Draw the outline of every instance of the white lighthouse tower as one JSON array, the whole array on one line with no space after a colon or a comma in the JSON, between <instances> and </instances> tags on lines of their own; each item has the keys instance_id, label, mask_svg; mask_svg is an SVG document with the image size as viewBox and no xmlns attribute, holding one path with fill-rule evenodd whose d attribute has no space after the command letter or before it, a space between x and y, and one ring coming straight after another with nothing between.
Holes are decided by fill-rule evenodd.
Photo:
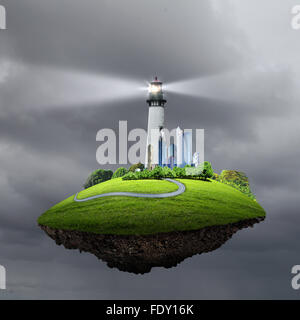
<instances>
[{"instance_id":1,"label":"white lighthouse tower","mask_svg":"<svg viewBox=\"0 0 300 320\"><path fill-rule=\"evenodd\" d=\"M159 161L161 145L162 142L161 131L164 127L164 112L166 101L163 96L162 83L155 76L155 80L150 83L149 90L149 97L147 101L149 106L148 119L147 144L146 148L146 152L145 167L149 169L153 169L157 165Z\"/></svg>"}]
</instances>

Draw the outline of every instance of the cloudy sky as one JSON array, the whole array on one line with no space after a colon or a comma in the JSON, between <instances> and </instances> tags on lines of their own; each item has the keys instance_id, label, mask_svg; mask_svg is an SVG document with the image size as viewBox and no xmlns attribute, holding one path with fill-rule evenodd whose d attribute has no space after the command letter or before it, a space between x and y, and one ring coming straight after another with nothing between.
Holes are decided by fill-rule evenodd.
<instances>
[{"instance_id":1,"label":"cloudy sky","mask_svg":"<svg viewBox=\"0 0 300 320\"><path fill-rule=\"evenodd\" d=\"M7 30L0 31L0 262L7 270L8 290L0 292L0 299L17 298L90 298L94 299L149 298L214 298L218 299L245 298L300 298L300 293L290 287L292 265L299 264L299 235L300 227L299 196L300 178L299 167L300 75L300 32L291 29L291 8L300 2L296 0L205 0L201 1L155 0L150 1L128 0L85 0L1 0L7 11ZM141 276L134 275L109 268L90 254L67 250L58 246L37 227L36 219L49 207L79 190L90 172L99 167L96 161L96 132L103 128L117 128L119 120L128 120L129 128L147 128L147 108L143 94L138 89L155 75L177 88L176 92L167 94L166 124L171 129L178 125L185 128L205 128L205 158L211 161L216 172L226 169L246 171L259 202L267 210L267 220L254 228L241 231L217 251L187 259L176 268L168 269L155 268L151 273Z\"/></svg>"}]
</instances>

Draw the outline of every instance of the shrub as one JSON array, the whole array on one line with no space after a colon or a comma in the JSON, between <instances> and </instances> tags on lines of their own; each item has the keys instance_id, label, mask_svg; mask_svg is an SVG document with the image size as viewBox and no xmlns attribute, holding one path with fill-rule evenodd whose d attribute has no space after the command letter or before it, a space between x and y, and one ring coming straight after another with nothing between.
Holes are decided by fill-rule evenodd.
<instances>
[{"instance_id":1,"label":"shrub","mask_svg":"<svg viewBox=\"0 0 300 320\"><path fill-rule=\"evenodd\" d=\"M163 179L164 178L175 178L176 176L173 170L168 167L163 167L162 172Z\"/></svg>"},{"instance_id":2,"label":"shrub","mask_svg":"<svg viewBox=\"0 0 300 320\"><path fill-rule=\"evenodd\" d=\"M143 175L143 171L138 171L134 173L134 175L136 178L136 179L140 180L141 179L145 179Z\"/></svg>"},{"instance_id":3,"label":"shrub","mask_svg":"<svg viewBox=\"0 0 300 320\"><path fill-rule=\"evenodd\" d=\"M176 178L185 178L186 174L185 173L185 168L175 167L173 168L173 172Z\"/></svg>"},{"instance_id":4,"label":"shrub","mask_svg":"<svg viewBox=\"0 0 300 320\"><path fill-rule=\"evenodd\" d=\"M144 170L140 172L137 172L139 177L142 179L150 179L151 177L151 171L147 169Z\"/></svg>"},{"instance_id":5,"label":"shrub","mask_svg":"<svg viewBox=\"0 0 300 320\"><path fill-rule=\"evenodd\" d=\"M150 171L150 177L154 179L159 179L163 178L163 170L160 166L156 166L153 170Z\"/></svg>"},{"instance_id":6,"label":"shrub","mask_svg":"<svg viewBox=\"0 0 300 320\"><path fill-rule=\"evenodd\" d=\"M122 177L122 180L136 180L138 179L136 173L132 172L128 172L127 174Z\"/></svg>"},{"instance_id":7,"label":"shrub","mask_svg":"<svg viewBox=\"0 0 300 320\"><path fill-rule=\"evenodd\" d=\"M249 186L249 183L248 178L245 173L234 170L223 170L220 175L219 178L220 181L224 183L229 182L231 182L237 185L244 186Z\"/></svg>"},{"instance_id":8,"label":"shrub","mask_svg":"<svg viewBox=\"0 0 300 320\"><path fill-rule=\"evenodd\" d=\"M248 178L245 173L233 170L223 170L219 176L219 181L226 184L231 186L239 190L243 193L249 197L254 200L256 200L255 196L252 192L249 185L249 181Z\"/></svg>"},{"instance_id":9,"label":"shrub","mask_svg":"<svg viewBox=\"0 0 300 320\"><path fill-rule=\"evenodd\" d=\"M200 178L200 176L202 172L202 168L199 166L195 167L185 167L185 177L188 178L192 178L197 179L195 178Z\"/></svg>"},{"instance_id":10,"label":"shrub","mask_svg":"<svg viewBox=\"0 0 300 320\"><path fill-rule=\"evenodd\" d=\"M144 164L140 163L139 163L132 165L129 169L129 171L134 172L135 172L136 169L140 169L141 171L144 170Z\"/></svg>"},{"instance_id":11,"label":"shrub","mask_svg":"<svg viewBox=\"0 0 300 320\"><path fill-rule=\"evenodd\" d=\"M126 168L122 167L121 167L117 169L114 173L112 177L112 179L122 177L129 172L128 171Z\"/></svg>"},{"instance_id":12,"label":"shrub","mask_svg":"<svg viewBox=\"0 0 300 320\"><path fill-rule=\"evenodd\" d=\"M97 184L101 183L105 181L110 180L113 174L114 173L110 170L98 169L91 173L87 179L83 187L85 188L85 189Z\"/></svg>"},{"instance_id":13,"label":"shrub","mask_svg":"<svg viewBox=\"0 0 300 320\"><path fill-rule=\"evenodd\" d=\"M150 179L154 179L171 178L175 178L176 176L174 171L167 167L162 167L158 166L151 170L145 169L145 170L138 172L133 172L129 171L124 177L123 175L123 180L131 180ZM182 167L179 171L182 177L184 170Z\"/></svg>"},{"instance_id":14,"label":"shrub","mask_svg":"<svg viewBox=\"0 0 300 320\"><path fill-rule=\"evenodd\" d=\"M218 177L220 177L219 174L215 173L214 174L212 178L214 180L219 181L220 178Z\"/></svg>"},{"instance_id":15,"label":"shrub","mask_svg":"<svg viewBox=\"0 0 300 320\"><path fill-rule=\"evenodd\" d=\"M201 174L200 172L199 177L205 180L209 179L207 178L212 178L214 176L214 172L212 168L211 163L207 161L205 161L196 168L200 168Z\"/></svg>"},{"instance_id":16,"label":"shrub","mask_svg":"<svg viewBox=\"0 0 300 320\"><path fill-rule=\"evenodd\" d=\"M122 179L125 180L135 180L148 179L152 179L152 171L145 169L145 170L138 172L133 172L129 171L126 175L124 175Z\"/></svg>"}]
</instances>

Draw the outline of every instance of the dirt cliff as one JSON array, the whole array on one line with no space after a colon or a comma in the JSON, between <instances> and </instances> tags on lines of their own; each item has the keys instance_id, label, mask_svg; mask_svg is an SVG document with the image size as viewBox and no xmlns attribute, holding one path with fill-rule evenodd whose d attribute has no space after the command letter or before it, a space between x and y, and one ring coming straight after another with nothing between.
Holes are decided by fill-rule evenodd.
<instances>
[{"instance_id":1,"label":"dirt cliff","mask_svg":"<svg viewBox=\"0 0 300 320\"><path fill-rule=\"evenodd\" d=\"M40 225L41 228L55 241L57 245L63 245L68 249L78 249L81 251L90 252L100 259L107 262L108 267L117 268L122 271L132 272L137 274L150 272L152 267L163 267L167 268L174 267L185 259L194 255L212 251L218 248L231 238L234 233L244 228L251 227L256 223L261 222L265 218L256 218L244 220L231 224L207 227L198 230L162 233L151 235L106 235L96 234L78 231L64 230L60 230Z\"/></svg>"}]
</instances>

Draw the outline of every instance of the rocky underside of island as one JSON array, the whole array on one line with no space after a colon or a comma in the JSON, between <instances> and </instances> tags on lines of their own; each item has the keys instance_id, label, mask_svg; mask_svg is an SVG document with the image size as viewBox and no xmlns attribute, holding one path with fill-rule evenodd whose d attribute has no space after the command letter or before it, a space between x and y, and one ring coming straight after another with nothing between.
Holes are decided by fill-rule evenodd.
<instances>
[{"instance_id":1,"label":"rocky underside of island","mask_svg":"<svg viewBox=\"0 0 300 320\"><path fill-rule=\"evenodd\" d=\"M50 237L55 241L57 245L62 245L67 249L78 249L81 251L92 253L101 260L106 261L108 266L112 268L118 268L119 270L140 274L150 272L153 267L161 267L170 268L175 266L185 259L194 255L209 252L217 249L230 239L234 233L244 228L251 227L255 224L264 220L264 218L254 218L239 221L235 223L206 227L199 230L170 232L150 235L104 235L72 230L61 230L41 225L40 226L46 233Z\"/></svg>"}]
</instances>

